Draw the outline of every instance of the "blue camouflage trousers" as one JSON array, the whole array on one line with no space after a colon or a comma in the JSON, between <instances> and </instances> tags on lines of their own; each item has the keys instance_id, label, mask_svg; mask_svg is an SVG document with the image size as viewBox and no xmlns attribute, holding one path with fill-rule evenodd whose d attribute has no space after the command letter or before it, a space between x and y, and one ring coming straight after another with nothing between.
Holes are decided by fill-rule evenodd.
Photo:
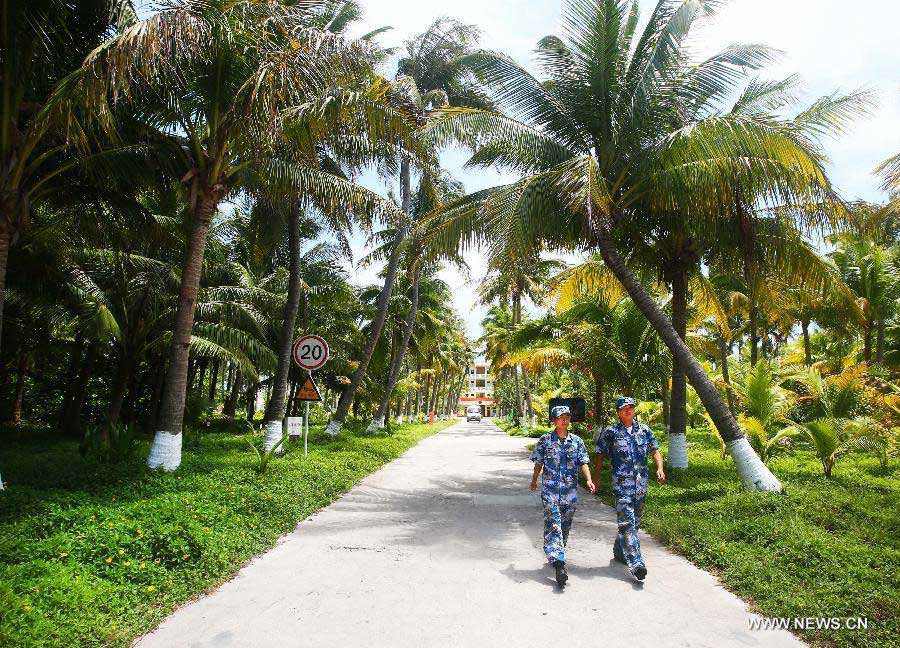
<instances>
[{"instance_id":1,"label":"blue camouflage trousers","mask_svg":"<svg viewBox=\"0 0 900 648\"><path fill-rule=\"evenodd\" d=\"M543 501L544 523L544 542L543 549L550 563L557 561L565 562L565 548L573 520L576 508L576 503L561 503L549 501Z\"/></svg>"},{"instance_id":2,"label":"blue camouflage trousers","mask_svg":"<svg viewBox=\"0 0 900 648\"><path fill-rule=\"evenodd\" d=\"M618 533L614 545L614 554L618 559L623 560L631 568L639 564L643 564L638 534L644 506L644 497L635 495L616 495L616 506Z\"/></svg>"}]
</instances>

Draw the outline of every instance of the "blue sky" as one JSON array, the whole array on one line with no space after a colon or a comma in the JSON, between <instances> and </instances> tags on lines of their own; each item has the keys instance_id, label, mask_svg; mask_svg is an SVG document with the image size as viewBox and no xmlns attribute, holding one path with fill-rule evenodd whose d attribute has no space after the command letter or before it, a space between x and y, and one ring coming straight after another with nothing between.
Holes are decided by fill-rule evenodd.
<instances>
[{"instance_id":1,"label":"blue sky","mask_svg":"<svg viewBox=\"0 0 900 648\"><path fill-rule=\"evenodd\" d=\"M857 123L848 135L827 143L831 178L847 197L877 201L885 198L871 172L879 162L900 150L900 49L896 45L896 26L900 17L900 5L886 0L859 0L853 3L836 0L734 0L727 2L713 23L703 29L696 44L699 55L708 54L734 42L758 42L783 50L784 61L766 74L777 79L792 73L801 74L808 100L835 91L866 87L877 93L879 104L872 116ZM383 45L399 47L405 39L424 30L437 17L447 15L477 26L482 30L482 47L506 52L531 69L531 52L535 43L546 34L559 33L561 0L456 0L452 3L429 1L363 0L367 15L359 33L385 25L393 28L380 38ZM472 269L471 282L449 270L441 275L453 288L455 306L473 338L478 337L485 308L475 306L475 286L484 272L484 256L474 251L466 257ZM443 155L444 166L472 192L505 180L496 173L462 169L466 158L462 151L449 151ZM355 273L355 281L363 284L373 281L377 267ZM361 180L380 193L387 192L383 184L370 173ZM364 239L354 237L355 257L364 252ZM655 2L640 1L645 16Z\"/></svg>"}]
</instances>

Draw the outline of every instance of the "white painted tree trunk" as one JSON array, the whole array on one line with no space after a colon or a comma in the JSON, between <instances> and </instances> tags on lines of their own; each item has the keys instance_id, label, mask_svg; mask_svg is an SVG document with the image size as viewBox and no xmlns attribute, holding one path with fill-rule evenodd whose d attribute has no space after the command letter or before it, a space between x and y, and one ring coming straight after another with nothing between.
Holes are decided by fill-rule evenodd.
<instances>
[{"instance_id":1,"label":"white painted tree trunk","mask_svg":"<svg viewBox=\"0 0 900 648\"><path fill-rule=\"evenodd\" d=\"M161 467L168 472L176 470L180 465L182 458L182 433L175 434L165 431L159 431L155 434L147 461L147 465L153 469Z\"/></svg>"},{"instance_id":2,"label":"white painted tree trunk","mask_svg":"<svg viewBox=\"0 0 900 648\"><path fill-rule=\"evenodd\" d=\"M374 418L367 428L366 433L370 434L378 431L384 429L385 425L385 421L384 418Z\"/></svg>"},{"instance_id":3,"label":"white painted tree trunk","mask_svg":"<svg viewBox=\"0 0 900 648\"><path fill-rule=\"evenodd\" d=\"M4 490L5 488L5 487L2 480L2 475L0 475L0 490Z\"/></svg>"},{"instance_id":4,"label":"white painted tree trunk","mask_svg":"<svg viewBox=\"0 0 900 648\"><path fill-rule=\"evenodd\" d=\"M733 459L742 484L746 489L759 491L782 492L782 486L778 480L759 458L747 439L743 437L726 443L726 449Z\"/></svg>"},{"instance_id":5,"label":"white painted tree trunk","mask_svg":"<svg viewBox=\"0 0 900 648\"><path fill-rule=\"evenodd\" d=\"M264 437L264 451L268 452L281 440L284 435L284 429L282 421L270 421L266 423L266 429ZM283 444L275 450L275 454L278 455L284 451L284 446Z\"/></svg>"},{"instance_id":6,"label":"white painted tree trunk","mask_svg":"<svg viewBox=\"0 0 900 648\"><path fill-rule=\"evenodd\" d=\"M669 468L673 468L684 469L688 468L688 459L686 438L686 434L670 434L668 448L667 464Z\"/></svg>"},{"instance_id":7,"label":"white painted tree trunk","mask_svg":"<svg viewBox=\"0 0 900 648\"><path fill-rule=\"evenodd\" d=\"M398 415L396 419L396 424L398 425L402 425L404 420L403 415Z\"/></svg>"},{"instance_id":8,"label":"white painted tree trunk","mask_svg":"<svg viewBox=\"0 0 900 648\"><path fill-rule=\"evenodd\" d=\"M326 433L332 436L337 436L341 430L342 426L342 423L333 419L328 423L328 424L325 430Z\"/></svg>"}]
</instances>

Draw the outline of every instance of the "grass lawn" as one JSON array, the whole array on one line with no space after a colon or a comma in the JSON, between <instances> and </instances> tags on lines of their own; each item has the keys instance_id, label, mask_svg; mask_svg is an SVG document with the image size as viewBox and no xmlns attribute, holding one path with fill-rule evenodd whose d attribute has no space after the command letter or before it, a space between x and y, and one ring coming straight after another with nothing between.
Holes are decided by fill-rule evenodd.
<instances>
[{"instance_id":1,"label":"grass lawn","mask_svg":"<svg viewBox=\"0 0 900 648\"><path fill-rule=\"evenodd\" d=\"M311 427L309 456L304 458L302 448L291 446L286 456L272 461L262 476L251 469L256 459L243 437L222 433L204 435L200 450L185 449L183 465L174 474L152 473L142 465L150 444L143 442L134 461L104 466L80 458L75 443L37 434L21 441L0 441L0 469L9 489L0 494L0 646L123 645L156 626L175 607L229 578L249 559L273 546L278 537L294 528L296 522L336 499L364 477L429 435L456 422L448 421L434 424L395 426L393 436L370 437L345 430L336 441Z\"/></svg>"},{"instance_id":2,"label":"grass lawn","mask_svg":"<svg viewBox=\"0 0 900 648\"><path fill-rule=\"evenodd\" d=\"M900 646L900 465L895 459L885 471L869 454L853 453L839 458L831 479L824 478L819 461L810 450L795 449L776 455L768 464L785 487L785 495L741 491L731 458L722 459L717 438L707 429L691 429L688 434L690 466L687 471L670 471L668 484L661 486L651 480L642 529L701 567L717 575L721 582L764 617L813 617L868 618L868 630L830 629L796 632L804 641L821 646L871 647ZM608 504L614 505L607 463L598 495ZM667 450L664 434L657 433L665 457ZM508 433L523 436L522 431L505 424ZM589 450L593 451L590 435L584 435Z\"/></svg>"}]
</instances>

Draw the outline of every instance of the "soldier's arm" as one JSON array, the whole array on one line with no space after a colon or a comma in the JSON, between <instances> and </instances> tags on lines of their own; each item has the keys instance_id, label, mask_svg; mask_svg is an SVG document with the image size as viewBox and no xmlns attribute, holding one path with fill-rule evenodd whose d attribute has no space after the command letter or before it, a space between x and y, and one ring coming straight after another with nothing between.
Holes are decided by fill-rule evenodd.
<instances>
[{"instance_id":1,"label":"soldier's arm","mask_svg":"<svg viewBox=\"0 0 900 648\"><path fill-rule=\"evenodd\" d=\"M583 474L585 478L586 485L588 489L591 493L595 493L596 489L595 485L592 480L589 466L586 462L585 464L581 464L581 469Z\"/></svg>"},{"instance_id":2,"label":"soldier's arm","mask_svg":"<svg viewBox=\"0 0 900 648\"><path fill-rule=\"evenodd\" d=\"M542 471L543 467L543 463L535 463L532 480L531 479L530 490L535 492L537 488L537 481Z\"/></svg>"},{"instance_id":3,"label":"soldier's arm","mask_svg":"<svg viewBox=\"0 0 900 648\"><path fill-rule=\"evenodd\" d=\"M596 483L600 483L600 478L603 462L604 455L599 452L595 454L594 461L594 466L595 474L594 479Z\"/></svg>"},{"instance_id":4,"label":"soldier's arm","mask_svg":"<svg viewBox=\"0 0 900 648\"><path fill-rule=\"evenodd\" d=\"M659 449L654 449L652 456L657 468L657 479L660 484L665 483L666 477L663 466L663 461L662 456Z\"/></svg>"}]
</instances>

